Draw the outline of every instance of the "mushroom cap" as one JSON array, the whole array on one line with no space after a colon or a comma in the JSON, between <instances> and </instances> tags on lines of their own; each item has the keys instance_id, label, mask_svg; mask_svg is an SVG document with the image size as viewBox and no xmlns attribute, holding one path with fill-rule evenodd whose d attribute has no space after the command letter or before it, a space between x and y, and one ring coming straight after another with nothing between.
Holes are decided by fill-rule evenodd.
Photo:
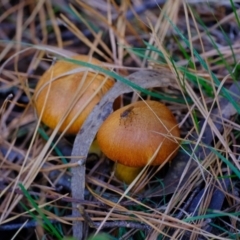
<instances>
[{"instance_id":1,"label":"mushroom cap","mask_svg":"<svg viewBox=\"0 0 240 240\"><path fill-rule=\"evenodd\" d=\"M106 92L113 86L114 82L113 78L108 78L107 80L100 90L82 111L80 110L83 106L92 96L106 78L104 75L89 70L85 77L86 70L81 72L66 74L70 71L81 67L80 65L60 60L45 72L39 81L36 87L34 99L37 115L40 116L46 96L47 100L43 113L41 121L51 128L54 129L65 114L73 100L76 91L79 91L78 99L73 107L65 119L59 130L61 133L65 129L71 120L78 114L79 114L78 118L73 123L66 132L70 134L77 134L83 123L94 107L101 99ZM94 58L84 55L78 55L71 58L73 59L91 63L97 65L101 65L101 62ZM51 84L50 89L48 94L49 84ZM78 89L80 84L81 86L80 92Z\"/></svg>"},{"instance_id":2,"label":"mushroom cap","mask_svg":"<svg viewBox=\"0 0 240 240\"><path fill-rule=\"evenodd\" d=\"M160 145L161 146L154 160L150 165L159 165L167 160L170 161L176 154L179 147L179 143L180 131L175 118L171 112L165 105L155 101L140 101L131 104L119 109L111 114L103 123L100 128L97 135L97 139L99 146L102 151L109 159L129 167L144 167L148 162Z\"/></svg>"}]
</instances>

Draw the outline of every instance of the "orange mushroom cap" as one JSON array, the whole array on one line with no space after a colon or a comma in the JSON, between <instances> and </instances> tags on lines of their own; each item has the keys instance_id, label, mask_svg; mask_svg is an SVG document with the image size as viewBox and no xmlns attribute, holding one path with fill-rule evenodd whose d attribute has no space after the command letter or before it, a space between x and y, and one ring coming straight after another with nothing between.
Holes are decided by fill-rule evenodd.
<instances>
[{"instance_id":1,"label":"orange mushroom cap","mask_svg":"<svg viewBox=\"0 0 240 240\"><path fill-rule=\"evenodd\" d=\"M36 87L34 99L37 114L39 117L43 109L42 122L51 128L54 129L66 113L66 112L73 100L73 97L79 86L82 84L77 101L65 119L59 130L61 133L65 129L71 120L78 114L80 114L66 132L70 134L77 134L83 123L94 107L101 99L106 92L113 86L114 82L113 78L108 78L106 82L85 108L79 113L80 110L83 106L99 87L106 78L104 75L88 70L87 75L86 71L73 73L62 76L70 71L80 67L80 65L64 61L59 61L44 73L40 79ZM97 65L102 65L102 63L96 59L83 55L78 55L71 58L73 59L91 63ZM44 103L46 96L47 98L45 107L43 111ZM48 92L49 84L51 84L49 94ZM85 73L86 77L83 77Z\"/></svg>"},{"instance_id":2,"label":"orange mushroom cap","mask_svg":"<svg viewBox=\"0 0 240 240\"><path fill-rule=\"evenodd\" d=\"M139 101L119 109L111 114L104 122L100 128L97 135L97 140L100 148L105 155L110 159L125 166L134 167L144 167L148 162L160 145L161 146L154 160L150 165L159 165L167 160L170 161L176 154L179 147L179 143L180 131L176 120L172 113L165 105L155 101Z\"/></svg>"}]
</instances>

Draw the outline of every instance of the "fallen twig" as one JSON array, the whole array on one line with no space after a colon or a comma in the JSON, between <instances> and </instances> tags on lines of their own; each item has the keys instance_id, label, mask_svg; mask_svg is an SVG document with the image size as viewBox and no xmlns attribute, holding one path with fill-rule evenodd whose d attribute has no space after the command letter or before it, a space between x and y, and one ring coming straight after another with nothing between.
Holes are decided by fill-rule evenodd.
<instances>
[{"instance_id":1,"label":"fallen twig","mask_svg":"<svg viewBox=\"0 0 240 240\"><path fill-rule=\"evenodd\" d=\"M89 116L83 125L75 140L72 153L73 158L71 159L71 163L75 163L80 160L75 157L79 156L83 156L87 157L89 149L99 128L105 119L109 116L112 111L112 106L115 99L119 96L125 93L131 92L134 90L127 85L121 82L117 82L102 99ZM166 69L165 71L149 70L144 70L136 72L128 76L127 79L134 83L143 88L164 87L171 85L176 84L176 81L172 73ZM84 199L85 179L85 164L78 164L80 166L72 168L72 179L71 183L72 193L72 197L76 199L82 200ZM75 221L73 225L73 236L79 240L83 238L83 225L81 221ZM77 209L76 203L73 203L73 209L72 211L73 217L80 217L80 213Z\"/></svg>"}]
</instances>

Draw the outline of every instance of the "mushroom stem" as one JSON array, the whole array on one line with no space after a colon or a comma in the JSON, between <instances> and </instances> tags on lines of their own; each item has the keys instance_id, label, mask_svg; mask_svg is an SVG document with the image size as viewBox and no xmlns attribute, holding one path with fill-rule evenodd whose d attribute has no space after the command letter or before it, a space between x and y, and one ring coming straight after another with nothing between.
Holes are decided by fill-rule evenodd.
<instances>
[{"instance_id":1,"label":"mushroom stem","mask_svg":"<svg viewBox=\"0 0 240 240\"><path fill-rule=\"evenodd\" d=\"M90 154L97 154L95 155L100 156L101 152L101 150L98 144L97 139L94 139L94 140L91 145L89 151Z\"/></svg>"},{"instance_id":2,"label":"mushroom stem","mask_svg":"<svg viewBox=\"0 0 240 240\"><path fill-rule=\"evenodd\" d=\"M126 166L122 164L118 163L115 163L114 168L114 174L117 179L129 185L137 176L141 171L142 169L142 167L132 167Z\"/></svg>"}]
</instances>

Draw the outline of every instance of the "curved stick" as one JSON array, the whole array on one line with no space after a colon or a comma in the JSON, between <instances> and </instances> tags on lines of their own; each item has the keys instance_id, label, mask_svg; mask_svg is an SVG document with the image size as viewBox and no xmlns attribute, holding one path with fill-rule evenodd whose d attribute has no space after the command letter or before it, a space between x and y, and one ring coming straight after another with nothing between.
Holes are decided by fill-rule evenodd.
<instances>
[{"instance_id":1,"label":"curved stick","mask_svg":"<svg viewBox=\"0 0 240 240\"><path fill-rule=\"evenodd\" d=\"M89 149L94 139L99 128L103 122L112 112L112 108L114 100L119 96L125 93L131 92L134 90L121 82L117 82L108 92L96 106L84 123L81 129L75 139L73 147L71 163L79 162L79 166L71 169L72 175L71 185L72 193L72 197L79 200L84 200L85 178L85 164L81 164L82 159L78 158L78 156L85 156L87 157ZM142 70L134 73L126 77L132 82L143 88L164 87L171 85L176 84L175 76L171 72L164 68L164 71L150 70ZM75 221L73 225L73 236L79 240L83 238L83 223L80 221ZM72 213L73 217L77 218L81 217L81 216L77 208L77 204L73 203L72 207L73 207Z\"/></svg>"}]
</instances>

